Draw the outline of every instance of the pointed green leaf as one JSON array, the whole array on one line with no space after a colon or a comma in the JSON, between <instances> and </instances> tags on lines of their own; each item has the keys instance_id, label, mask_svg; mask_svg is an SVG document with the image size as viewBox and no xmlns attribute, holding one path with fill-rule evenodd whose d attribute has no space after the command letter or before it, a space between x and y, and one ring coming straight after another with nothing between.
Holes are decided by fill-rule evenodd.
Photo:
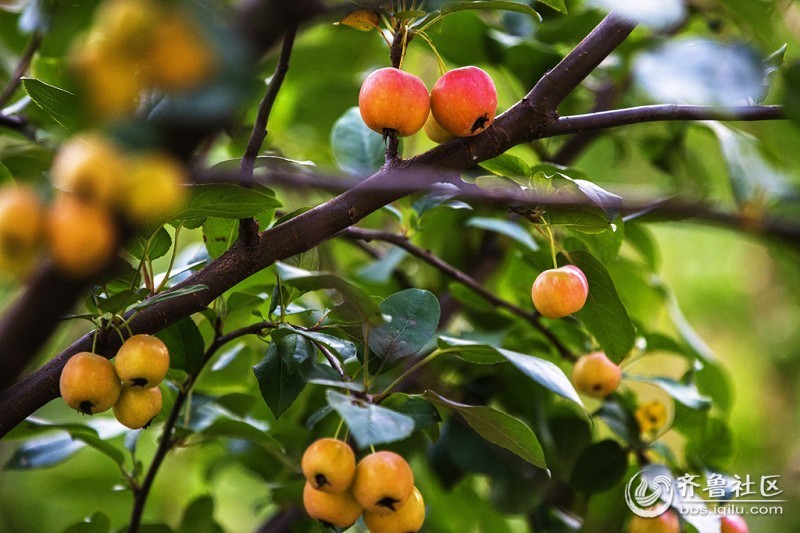
<instances>
[{"instance_id":1,"label":"pointed green leaf","mask_svg":"<svg viewBox=\"0 0 800 533\"><path fill-rule=\"evenodd\" d=\"M306 385L300 367L313 360L316 352L311 342L302 336L292 334L284 336L269 345L264 359L253 367L261 394L274 416L278 418L291 406Z\"/></svg>"},{"instance_id":2,"label":"pointed green leaf","mask_svg":"<svg viewBox=\"0 0 800 533\"><path fill-rule=\"evenodd\" d=\"M540 248L531 236L530 232L526 230L523 226L513 221L493 218L489 217L472 217L466 222L467 227L473 227L490 231L509 237L529 250L535 252Z\"/></svg>"},{"instance_id":3,"label":"pointed green leaf","mask_svg":"<svg viewBox=\"0 0 800 533\"><path fill-rule=\"evenodd\" d=\"M617 292L612 279L604 265L591 255L585 252L571 252L570 256L574 262L585 274L589 285L589 294L585 305L582 310L574 314L581 321L595 338L610 359L618 364L633 348L636 332L627 311Z\"/></svg>"},{"instance_id":4,"label":"pointed green leaf","mask_svg":"<svg viewBox=\"0 0 800 533\"><path fill-rule=\"evenodd\" d=\"M50 116L56 122L68 131L72 132L78 130L80 105L78 99L74 94L36 79L30 78L22 78L22 86L33 102Z\"/></svg>"},{"instance_id":5,"label":"pointed green leaf","mask_svg":"<svg viewBox=\"0 0 800 533\"><path fill-rule=\"evenodd\" d=\"M536 10L525 4L518 2L499 0L487 0L485 1L462 1L448 2L442 5L440 10L443 15L466 10L500 10L518 12L528 14L540 21L542 20L541 16Z\"/></svg>"},{"instance_id":6,"label":"pointed green leaf","mask_svg":"<svg viewBox=\"0 0 800 533\"><path fill-rule=\"evenodd\" d=\"M435 295L427 291L419 289L408 289L389 296L379 306L380 311L383 316L387 317L384 323L370 331L369 342L370 349L374 354L390 363L409 355L417 353L434 335L438 326L440 315L440 308L438 300Z\"/></svg>"},{"instance_id":7,"label":"pointed green leaf","mask_svg":"<svg viewBox=\"0 0 800 533\"><path fill-rule=\"evenodd\" d=\"M392 410L341 394L329 389L326 394L329 405L343 418L360 449L374 445L402 440L410 435L414 431L415 421L410 417Z\"/></svg>"},{"instance_id":8,"label":"pointed green leaf","mask_svg":"<svg viewBox=\"0 0 800 533\"><path fill-rule=\"evenodd\" d=\"M656 385L661 388L675 400L689 408L694 409L703 410L710 409L712 403L712 399L706 396L702 395L694 384L681 383L671 378L624 374L625 379Z\"/></svg>"},{"instance_id":9,"label":"pointed green leaf","mask_svg":"<svg viewBox=\"0 0 800 533\"><path fill-rule=\"evenodd\" d=\"M175 369L182 370L190 374L194 374L202 368L204 353L204 342L201 334L193 320L187 317L164 329L156 334L166 345L170 354L170 367Z\"/></svg>"},{"instance_id":10,"label":"pointed green leaf","mask_svg":"<svg viewBox=\"0 0 800 533\"><path fill-rule=\"evenodd\" d=\"M546 465L544 454L538 439L529 426L513 416L488 406L474 406L458 403L443 397L432 391L427 391L423 394L423 398L448 407L457 411L472 428L485 439L510 451L535 466L545 469Z\"/></svg>"}]
</instances>

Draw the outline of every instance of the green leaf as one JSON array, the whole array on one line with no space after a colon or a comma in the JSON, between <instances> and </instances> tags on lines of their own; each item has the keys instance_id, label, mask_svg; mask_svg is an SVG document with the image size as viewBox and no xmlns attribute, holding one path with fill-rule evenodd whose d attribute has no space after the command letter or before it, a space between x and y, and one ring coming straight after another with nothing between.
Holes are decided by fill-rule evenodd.
<instances>
[{"instance_id":1,"label":"green leaf","mask_svg":"<svg viewBox=\"0 0 800 533\"><path fill-rule=\"evenodd\" d=\"M544 454L538 439L529 426L513 416L488 406L476 406L461 404L445 398L432 391L427 391L423 394L423 398L448 407L457 411L473 429L486 440L510 451L535 466L546 469Z\"/></svg>"},{"instance_id":2,"label":"green leaf","mask_svg":"<svg viewBox=\"0 0 800 533\"><path fill-rule=\"evenodd\" d=\"M538 251L539 247L530 234L522 225L512 221L487 217L472 217L466 221L466 227L473 227L490 231L509 237L529 250L534 252Z\"/></svg>"},{"instance_id":3,"label":"green leaf","mask_svg":"<svg viewBox=\"0 0 800 533\"><path fill-rule=\"evenodd\" d=\"M274 416L278 418L292 405L307 384L300 370L301 366L313 360L315 353L314 345L307 339L298 335L289 334L270 344L264 359L253 367L261 394Z\"/></svg>"},{"instance_id":4,"label":"green leaf","mask_svg":"<svg viewBox=\"0 0 800 533\"><path fill-rule=\"evenodd\" d=\"M154 305L167 300L180 297L199 292L208 290L208 286L200 284L162 292L152 297L141 302L136 308L138 310Z\"/></svg>"},{"instance_id":5,"label":"green leaf","mask_svg":"<svg viewBox=\"0 0 800 533\"><path fill-rule=\"evenodd\" d=\"M603 264L586 252L571 252L570 256L574 262L585 274L589 285L589 292L586 303L582 310L574 314L581 321L595 338L610 359L616 363L620 362L624 356L630 352L634 345L636 333L632 322L625 307L620 299L610 275Z\"/></svg>"},{"instance_id":6,"label":"green leaf","mask_svg":"<svg viewBox=\"0 0 800 533\"><path fill-rule=\"evenodd\" d=\"M147 255L152 260L162 257L168 253L172 246L172 239L169 233L164 227L160 227L155 233L149 236L145 235L137 234L126 244L126 249L131 255L137 259L142 260L145 254L145 247L147 247Z\"/></svg>"},{"instance_id":7,"label":"green leaf","mask_svg":"<svg viewBox=\"0 0 800 533\"><path fill-rule=\"evenodd\" d=\"M547 389L563 397L576 403L580 406L585 409L581 400L577 392L570 381L560 367L549 361L529 355L523 354L500 348L496 348L497 352L504 357L527 376L535 381Z\"/></svg>"},{"instance_id":8,"label":"green leaf","mask_svg":"<svg viewBox=\"0 0 800 533\"><path fill-rule=\"evenodd\" d=\"M564 0L537 0L538 2L548 6L557 11L564 14L568 14L568 11Z\"/></svg>"},{"instance_id":9,"label":"green leaf","mask_svg":"<svg viewBox=\"0 0 800 533\"><path fill-rule=\"evenodd\" d=\"M256 427L246 422L226 417L221 417L210 424L209 426L197 434L202 437L212 439L224 438L242 440L250 442L266 448L282 451L283 447L275 438L271 436L264 430Z\"/></svg>"},{"instance_id":10,"label":"green leaf","mask_svg":"<svg viewBox=\"0 0 800 533\"><path fill-rule=\"evenodd\" d=\"M70 432L70 436L75 439L83 442L108 457L118 465L123 465L125 460L122 451L109 442L103 439L93 430L86 431L82 430L78 431L74 430Z\"/></svg>"},{"instance_id":11,"label":"green leaf","mask_svg":"<svg viewBox=\"0 0 800 533\"><path fill-rule=\"evenodd\" d=\"M434 335L438 327L440 315L440 308L438 300L431 292L420 289L408 289L389 296L379 306L381 314L387 317L384 323L370 331L369 340L370 350L380 358L390 363L412 354L419 352Z\"/></svg>"},{"instance_id":12,"label":"green leaf","mask_svg":"<svg viewBox=\"0 0 800 533\"><path fill-rule=\"evenodd\" d=\"M22 86L33 102L46 113L56 122L68 131L73 132L79 128L79 116L80 104L78 98L73 94L57 87L32 78L22 78Z\"/></svg>"},{"instance_id":13,"label":"green leaf","mask_svg":"<svg viewBox=\"0 0 800 533\"><path fill-rule=\"evenodd\" d=\"M763 209L768 200L782 197L790 193L789 180L788 176L765 157L761 150L761 144L757 138L717 122L709 122L705 125L714 132L720 144L729 172L732 190L737 203L741 208L745 209L749 206Z\"/></svg>"},{"instance_id":14,"label":"green leaf","mask_svg":"<svg viewBox=\"0 0 800 533\"><path fill-rule=\"evenodd\" d=\"M402 440L413 433L415 426L415 421L410 417L392 410L341 394L329 389L326 393L328 403L345 421L358 446L362 449L374 445Z\"/></svg>"},{"instance_id":15,"label":"green leaf","mask_svg":"<svg viewBox=\"0 0 800 533\"><path fill-rule=\"evenodd\" d=\"M154 334L166 344L170 355L170 367L175 369L182 370L190 374L195 374L202 368L204 356L204 342L201 334L193 320L187 317Z\"/></svg>"},{"instance_id":16,"label":"green leaf","mask_svg":"<svg viewBox=\"0 0 800 533\"><path fill-rule=\"evenodd\" d=\"M374 174L384 163L385 147L381 135L367 127L362 119L358 107L351 107L336 121L331 132L331 144L334 158L338 166L347 173L364 176Z\"/></svg>"},{"instance_id":17,"label":"green leaf","mask_svg":"<svg viewBox=\"0 0 800 533\"><path fill-rule=\"evenodd\" d=\"M191 196L188 205L174 217L170 223L174 224L178 221L182 221L186 227L191 228L198 227L208 217L232 218L236 219L252 217L281 206L271 190L263 187L247 188L232 184L202 184L191 186Z\"/></svg>"},{"instance_id":18,"label":"green leaf","mask_svg":"<svg viewBox=\"0 0 800 533\"><path fill-rule=\"evenodd\" d=\"M609 221L600 213L596 209L579 207L571 208L557 207L559 208L549 208L547 214L550 225L567 227L581 232L593 234L603 232L611 228Z\"/></svg>"},{"instance_id":19,"label":"green leaf","mask_svg":"<svg viewBox=\"0 0 800 533\"><path fill-rule=\"evenodd\" d=\"M577 491L589 493L601 492L610 489L618 484L623 478L628 468L628 452L621 447L615 440L605 440L589 446L578 458L573 470L570 482L570 486Z\"/></svg>"},{"instance_id":20,"label":"green leaf","mask_svg":"<svg viewBox=\"0 0 800 533\"><path fill-rule=\"evenodd\" d=\"M315 162L308 160L296 160L280 156L272 155L262 155L255 158L254 165L254 169L266 168L272 170L280 169L294 171L298 170L297 167L316 167ZM211 169L220 170L237 171L240 169L242 158L234 158L221 161L213 165Z\"/></svg>"},{"instance_id":21,"label":"green leaf","mask_svg":"<svg viewBox=\"0 0 800 533\"><path fill-rule=\"evenodd\" d=\"M469 10L500 10L518 12L528 14L536 18L537 20L542 21L542 17L536 10L525 4L517 2L501 0L488 1L460 1L444 3L439 10L444 15L460 11Z\"/></svg>"},{"instance_id":22,"label":"green leaf","mask_svg":"<svg viewBox=\"0 0 800 533\"><path fill-rule=\"evenodd\" d=\"M353 306L363 319L363 320L372 324L378 324L383 322L378 307L366 293L351 283L329 272L320 271L316 272L306 270L292 266L286 263L276 262L275 268L282 282L287 285L306 291L312 291L324 289L335 289L340 293L347 304Z\"/></svg>"},{"instance_id":23,"label":"green leaf","mask_svg":"<svg viewBox=\"0 0 800 533\"><path fill-rule=\"evenodd\" d=\"M62 462L75 454L86 446L84 442L73 439L70 435L62 432L59 432L28 440L15 450L12 456L4 466L5 470L21 470L41 468L52 466Z\"/></svg>"},{"instance_id":24,"label":"green leaf","mask_svg":"<svg viewBox=\"0 0 800 533\"><path fill-rule=\"evenodd\" d=\"M703 410L710 409L712 403L712 399L706 396L702 395L694 384L690 384L682 383L670 378L635 375L624 374L625 379L656 385L661 388L675 400L689 408Z\"/></svg>"},{"instance_id":25,"label":"green leaf","mask_svg":"<svg viewBox=\"0 0 800 533\"><path fill-rule=\"evenodd\" d=\"M0 162L0 186L14 181L13 176L6 166Z\"/></svg>"},{"instance_id":26,"label":"green leaf","mask_svg":"<svg viewBox=\"0 0 800 533\"><path fill-rule=\"evenodd\" d=\"M224 529L214 520L214 503L211 496L201 496L190 503L185 511L179 528L177 533L223 533Z\"/></svg>"},{"instance_id":27,"label":"green leaf","mask_svg":"<svg viewBox=\"0 0 800 533\"><path fill-rule=\"evenodd\" d=\"M465 361L474 364L494 364L502 362L506 360L502 355L500 355L495 347L489 345L478 343L474 341L447 336L440 336L437 340L437 344L440 349L447 349Z\"/></svg>"},{"instance_id":28,"label":"green leaf","mask_svg":"<svg viewBox=\"0 0 800 533\"><path fill-rule=\"evenodd\" d=\"M429 402L418 396L413 396L402 393L393 393L380 403L382 406L408 416L413 419L416 431L423 430L437 426L442 420L441 416L436 408Z\"/></svg>"},{"instance_id":29,"label":"green leaf","mask_svg":"<svg viewBox=\"0 0 800 533\"><path fill-rule=\"evenodd\" d=\"M717 418L709 418L700 431L689 436L686 446L686 455L688 459L698 466L724 472L734 455L734 446L732 433L730 428L725 421Z\"/></svg>"},{"instance_id":30,"label":"green leaf","mask_svg":"<svg viewBox=\"0 0 800 533\"><path fill-rule=\"evenodd\" d=\"M507 153L504 153L499 156L489 160L482 162L479 166L496 175L511 178L530 178L532 174L531 168L525 161L518 157Z\"/></svg>"},{"instance_id":31,"label":"green leaf","mask_svg":"<svg viewBox=\"0 0 800 533\"><path fill-rule=\"evenodd\" d=\"M65 529L62 533L108 533L111 529L112 524L108 516L101 512L96 512L90 517Z\"/></svg>"},{"instance_id":32,"label":"green leaf","mask_svg":"<svg viewBox=\"0 0 800 533\"><path fill-rule=\"evenodd\" d=\"M356 357L356 346L351 342L322 332L298 330L288 327L281 327L272 333L273 339L277 339L284 335L290 334L299 335L328 348L343 361Z\"/></svg>"}]
</instances>

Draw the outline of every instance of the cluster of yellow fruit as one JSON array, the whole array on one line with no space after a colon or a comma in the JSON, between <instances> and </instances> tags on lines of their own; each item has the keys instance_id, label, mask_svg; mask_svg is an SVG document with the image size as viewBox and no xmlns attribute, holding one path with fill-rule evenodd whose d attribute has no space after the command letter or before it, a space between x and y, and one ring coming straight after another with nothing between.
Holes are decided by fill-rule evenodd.
<instances>
[{"instance_id":1,"label":"cluster of yellow fruit","mask_svg":"<svg viewBox=\"0 0 800 533\"><path fill-rule=\"evenodd\" d=\"M51 171L52 180L59 193L53 205L47 210L35 192L24 186L11 186L0 189L0 269L20 276L29 272L35 262L42 244L46 243L55 265L62 274L75 278L88 277L102 270L115 256L120 238L115 216L120 216L136 227L163 222L180 208L185 198L184 185L187 180L185 170L181 163L170 156L159 152L125 153L111 141L98 133L87 133L68 140L56 155Z\"/></svg>"},{"instance_id":2,"label":"cluster of yellow fruit","mask_svg":"<svg viewBox=\"0 0 800 533\"><path fill-rule=\"evenodd\" d=\"M99 119L114 119L133 113L137 107L142 89L153 88L168 92L175 92L193 88L205 81L214 73L217 61L211 44L190 14L175 5L152 0L109 0L100 6L88 37L72 52L72 65L86 91L91 110Z\"/></svg>"},{"instance_id":3,"label":"cluster of yellow fruit","mask_svg":"<svg viewBox=\"0 0 800 533\"><path fill-rule=\"evenodd\" d=\"M162 394L158 385L164 378L169 368L169 353L165 344L156 337L142 334L130 337L117 352L114 365L103 356L89 352L81 352L71 357L64 366L60 378L60 395L70 407L89 415L105 411L112 408L116 419L128 428L137 429L144 427L162 410Z\"/></svg>"},{"instance_id":4,"label":"cluster of yellow fruit","mask_svg":"<svg viewBox=\"0 0 800 533\"><path fill-rule=\"evenodd\" d=\"M346 528L355 523L363 513L364 522L371 533L413 533L421 530L425 517L425 505L421 494L414 484L413 472L404 458L394 452L384 451L372 453L364 457L357 465L354 452L347 443L333 438L324 438L314 442L304 453L301 464L302 471L307 481L304 488L303 499L305 510L311 517L333 527Z\"/></svg>"}]
</instances>

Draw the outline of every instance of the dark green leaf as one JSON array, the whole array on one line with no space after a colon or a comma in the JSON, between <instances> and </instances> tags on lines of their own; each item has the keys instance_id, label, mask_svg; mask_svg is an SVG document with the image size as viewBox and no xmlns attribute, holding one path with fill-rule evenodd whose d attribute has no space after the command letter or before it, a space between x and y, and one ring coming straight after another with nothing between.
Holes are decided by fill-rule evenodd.
<instances>
[{"instance_id":1,"label":"dark green leaf","mask_svg":"<svg viewBox=\"0 0 800 533\"><path fill-rule=\"evenodd\" d=\"M208 286L200 284L173 290L165 291L143 301L138 306L137 304L136 309L143 309L167 300L180 297L199 292L208 290Z\"/></svg>"},{"instance_id":2,"label":"dark green leaf","mask_svg":"<svg viewBox=\"0 0 800 533\"><path fill-rule=\"evenodd\" d=\"M425 391L423 398L448 407L457 411L472 428L486 440L510 451L533 465L545 469L546 465L543 451L537 438L529 426L513 416L488 406L474 406L458 403L447 399L431 391Z\"/></svg>"},{"instance_id":3,"label":"dark green leaf","mask_svg":"<svg viewBox=\"0 0 800 533\"><path fill-rule=\"evenodd\" d=\"M602 213L595 209L577 207L579 208L553 208L549 209L547 214L549 224L556 226L562 226L582 232L589 233L600 233L611 229L609 222Z\"/></svg>"},{"instance_id":4,"label":"dark green leaf","mask_svg":"<svg viewBox=\"0 0 800 533\"><path fill-rule=\"evenodd\" d=\"M65 529L62 533L108 533L111 529L111 520L103 512L96 512L90 517Z\"/></svg>"},{"instance_id":5,"label":"dark green leaf","mask_svg":"<svg viewBox=\"0 0 800 533\"><path fill-rule=\"evenodd\" d=\"M725 471L734 455L733 437L730 428L726 422L717 418L709 418L699 433L689 437L686 446L686 457L700 467L706 467L712 470Z\"/></svg>"},{"instance_id":6,"label":"dark green leaf","mask_svg":"<svg viewBox=\"0 0 800 533\"><path fill-rule=\"evenodd\" d=\"M22 78L22 86L35 104L48 114L51 118L68 131L73 132L78 129L80 104L77 97L71 93L33 78Z\"/></svg>"},{"instance_id":7,"label":"dark green leaf","mask_svg":"<svg viewBox=\"0 0 800 533\"><path fill-rule=\"evenodd\" d=\"M613 282L605 267L595 258L586 252L572 252L570 256L576 265L583 271L587 278L589 286L589 294L584 308L575 314L593 335L610 359L617 363L633 348L635 337L635 330L627 311L619 297Z\"/></svg>"},{"instance_id":8,"label":"dark green leaf","mask_svg":"<svg viewBox=\"0 0 800 533\"><path fill-rule=\"evenodd\" d=\"M439 349L448 349L462 359L470 363L477 364L494 364L502 362L506 360L502 355L500 355L495 347L469 340L446 336L440 336L437 341Z\"/></svg>"},{"instance_id":9,"label":"dark green leaf","mask_svg":"<svg viewBox=\"0 0 800 533\"><path fill-rule=\"evenodd\" d=\"M126 249L131 255L137 259L142 260L147 252L147 256L152 260L160 258L168 253L172 246L172 238L164 227L160 227L153 235L145 236L137 234L126 244Z\"/></svg>"},{"instance_id":10,"label":"dark green leaf","mask_svg":"<svg viewBox=\"0 0 800 533\"><path fill-rule=\"evenodd\" d=\"M343 395L329 389L326 394L329 405L343 418L360 449L374 445L402 440L410 435L414 431L415 421L410 417L386 408Z\"/></svg>"},{"instance_id":11,"label":"dark green leaf","mask_svg":"<svg viewBox=\"0 0 800 533\"><path fill-rule=\"evenodd\" d=\"M265 429L258 428L246 422L225 417L221 417L197 434L200 436L211 439L224 438L235 439L248 441L263 447L281 451L283 448L279 442L268 434Z\"/></svg>"},{"instance_id":12,"label":"dark green leaf","mask_svg":"<svg viewBox=\"0 0 800 533\"><path fill-rule=\"evenodd\" d=\"M525 13L530 15L541 21L542 19L540 14L528 5L518 2L502 0L488 0L484 1L458 1L445 3L441 6L440 10L443 15L466 10L501 10Z\"/></svg>"},{"instance_id":13,"label":"dark green leaf","mask_svg":"<svg viewBox=\"0 0 800 533\"><path fill-rule=\"evenodd\" d=\"M189 504L185 511L179 528L177 533L223 533L223 529L214 519L214 503L211 496L201 496Z\"/></svg>"},{"instance_id":14,"label":"dark green leaf","mask_svg":"<svg viewBox=\"0 0 800 533\"><path fill-rule=\"evenodd\" d=\"M359 175L370 175L379 169L384 163L384 157L385 147L381 135L367 127L362 119L358 107L352 107L345 112L335 123L331 132L331 144L335 161L341 169L348 173Z\"/></svg>"},{"instance_id":15,"label":"dark green leaf","mask_svg":"<svg viewBox=\"0 0 800 533\"><path fill-rule=\"evenodd\" d=\"M170 354L170 367L175 369L182 370L190 374L194 374L202 368L204 353L204 341L196 325L192 319L187 317L164 329L156 334L166 345Z\"/></svg>"},{"instance_id":16,"label":"dark green leaf","mask_svg":"<svg viewBox=\"0 0 800 533\"><path fill-rule=\"evenodd\" d=\"M408 416L414 420L416 431L423 430L432 427L437 426L442 420L441 416L437 410L431 403L420 397L407 395L402 393L393 393L380 403L381 405L392 410Z\"/></svg>"},{"instance_id":17,"label":"dark green leaf","mask_svg":"<svg viewBox=\"0 0 800 533\"><path fill-rule=\"evenodd\" d=\"M282 206L272 191L263 187L247 188L232 184L201 184L192 186L190 201L183 211L175 215L172 222L181 221L188 227L197 227L208 217L232 218L237 219L256 216L267 211Z\"/></svg>"},{"instance_id":18,"label":"dark green leaf","mask_svg":"<svg viewBox=\"0 0 800 533\"><path fill-rule=\"evenodd\" d=\"M302 161L274 155L262 155L256 157L254 164L254 169L266 168L272 170L298 170L298 167L316 167L315 162L307 160ZM238 171L240 169L242 158L235 158L217 162L212 168L218 170Z\"/></svg>"},{"instance_id":19,"label":"dark green leaf","mask_svg":"<svg viewBox=\"0 0 800 533\"><path fill-rule=\"evenodd\" d=\"M497 352L505 358L526 375L547 389L563 397L576 403L580 406L585 409L579 396L569 379L559 367L553 363L549 361L529 355L519 353L508 350L497 348Z\"/></svg>"},{"instance_id":20,"label":"dark green leaf","mask_svg":"<svg viewBox=\"0 0 800 533\"><path fill-rule=\"evenodd\" d=\"M571 477L570 486L577 491L589 493L601 492L612 488L622 480L628 468L628 452L621 447L615 440L605 440L592 445L579 456L575 464Z\"/></svg>"},{"instance_id":21,"label":"dark green leaf","mask_svg":"<svg viewBox=\"0 0 800 533\"><path fill-rule=\"evenodd\" d=\"M496 175L511 178L529 178L532 176L531 167L519 157L506 153L499 156L480 163L480 167Z\"/></svg>"},{"instance_id":22,"label":"dark green leaf","mask_svg":"<svg viewBox=\"0 0 800 533\"><path fill-rule=\"evenodd\" d=\"M58 432L26 441L16 450L3 468L9 470L19 470L49 467L64 461L86 446L84 442L74 439L69 435L62 432Z\"/></svg>"},{"instance_id":23,"label":"dark green leaf","mask_svg":"<svg viewBox=\"0 0 800 533\"><path fill-rule=\"evenodd\" d=\"M395 362L401 358L416 353L424 347L426 343L432 339L438 327L440 315L440 308L438 300L431 292L419 289L408 289L389 296L379 306L380 312L387 317L384 323L370 331L369 342L370 349L374 354L390 363Z\"/></svg>"},{"instance_id":24,"label":"dark green leaf","mask_svg":"<svg viewBox=\"0 0 800 533\"><path fill-rule=\"evenodd\" d=\"M306 382L301 372L300 367L313 360L315 353L314 345L307 339L298 335L291 334L282 337L270 345L263 360L257 364L253 368L262 396L275 417L279 417L291 406L305 386Z\"/></svg>"},{"instance_id":25,"label":"dark green leaf","mask_svg":"<svg viewBox=\"0 0 800 533\"><path fill-rule=\"evenodd\" d=\"M538 2L548 6L557 11L564 14L568 13L566 5L564 0L537 0Z\"/></svg>"}]
</instances>

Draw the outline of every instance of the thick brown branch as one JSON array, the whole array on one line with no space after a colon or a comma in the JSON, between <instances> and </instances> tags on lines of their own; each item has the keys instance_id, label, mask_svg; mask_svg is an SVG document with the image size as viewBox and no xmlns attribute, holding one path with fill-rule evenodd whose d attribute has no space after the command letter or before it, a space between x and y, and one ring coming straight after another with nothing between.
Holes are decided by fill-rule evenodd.
<instances>
[{"instance_id":1,"label":"thick brown branch","mask_svg":"<svg viewBox=\"0 0 800 533\"><path fill-rule=\"evenodd\" d=\"M631 30L631 24L609 16L531 91L526 98L496 120L494 125L482 134L471 138L451 141L413 159L397 162L329 201L260 234L258 247L252 248L236 245L176 288L205 284L208 289L167 300L139 311L129 324L136 333L152 333L203 309L232 286L276 261L310 249L384 206L406 195L410 191L384 185L401 183L408 188L424 189L438 182L456 182L461 171L504 152L513 146L537 138L540 129L555 120L554 107L620 43ZM0 395L0 437L37 409L58 395L58 377L67 359L78 351L90 349L90 338L84 336L41 368ZM308 0L295 2L253 2L244 5L254 11L243 18L243 29L252 42L270 43L272 36L265 28L276 29L270 13L279 13L283 19L281 35L287 26L286 20L304 20L319 13L322 8L319 3ZM111 357L120 341L111 335L103 335L98 344L98 352ZM31 328L31 323L21 323L19 328L42 340L41 325ZM5 357L10 348L5 337L0 334L0 353ZM33 351L16 356L23 361L29 361ZM17 305L10 310L12 314L19 313L21 308ZM43 299L33 310L50 303Z\"/></svg>"},{"instance_id":2,"label":"thick brown branch","mask_svg":"<svg viewBox=\"0 0 800 533\"><path fill-rule=\"evenodd\" d=\"M469 276L438 257L434 254L415 245L403 236L388 232L351 227L343 231L340 235L348 238L369 241L374 240L388 242L405 250L434 267L452 279L464 285L496 307L510 312L526 321L547 337L564 357L574 360L575 356L546 328L540 323L538 314L527 310L500 298Z\"/></svg>"}]
</instances>

